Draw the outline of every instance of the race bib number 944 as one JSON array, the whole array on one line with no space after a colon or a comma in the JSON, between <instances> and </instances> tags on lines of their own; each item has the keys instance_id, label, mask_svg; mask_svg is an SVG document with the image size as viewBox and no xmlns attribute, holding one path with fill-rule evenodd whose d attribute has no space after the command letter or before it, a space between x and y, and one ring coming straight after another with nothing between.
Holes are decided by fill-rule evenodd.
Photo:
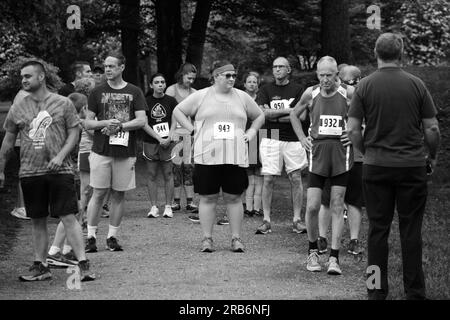
<instances>
[{"instance_id":1,"label":"race bib number 944","mask_svg":"<svg viewBox=\"0 0 450 320\"><path fill-rule=\"evenodd\" d=\"M214 139L234 139L234 124L230 122L216 122L214 125Z\"/></svg>"},{"instance_id":2,"label":"race bib number 944","mask_svg":"<svg viewBox=\"0 0 450 320\"><path fill-rule=\"evenodd\" d=\"M111 136L110 135L109 144L112 145L118 145L128 147L129 133L128 131L118 131L117 133Z\"/></svg>"},{"instance_id":3,"label":"race bib number 944","mask_svg":"<svg viewBox=\"0 0 450 320\"><path fill-rule=\"evenodd\" d=\"M167 137L169 134L169 126L168 122L162 122L164 123L160 123L153 126L153 130L161 137Z\"/></svg>"},{"instance_id":4,"label":"race bib number 944","mask_svg":"<svg viewBox=\"0 0 450 320\"><path fill-rule=\"evenodd\" d=\"M319 134L322 135L335 135L339 136L342 135L342 116L325 115L321 115L320 117Z\"/></svg>"}]
</instances>

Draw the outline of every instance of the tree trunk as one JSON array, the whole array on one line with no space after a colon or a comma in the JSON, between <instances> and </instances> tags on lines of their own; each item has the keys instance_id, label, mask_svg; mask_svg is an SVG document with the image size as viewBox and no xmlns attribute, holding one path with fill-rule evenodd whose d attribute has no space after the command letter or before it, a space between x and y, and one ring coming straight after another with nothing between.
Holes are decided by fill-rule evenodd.
<instances>
[{"instance_id":1,"label":"tree trunk","mask_svg":"<svg viewBox=\"0 0 450 320\"><path fill-rule=\"evenodd\" d=\"M121 31L122 51L126 59L125 68L123 76L124 80L138 86L140 85L139 76L139 69L138 56L139 46L138 37L140 25L140 0L120 0L120 21Z\"/></svg>"},{"instance_id":2,"label":"tree trunk","mask_svg":"<svg viewBox=\"0 0 450 320\"><path fill-rule=\"evenodd\" d=\"M335 58L338 64L345 63L351 63L350 59L351 57L349 26L349 4L348 0L322 0L321 7L322 10L321 15L321 56L329 55Z\"/></svg>"},{"instance_id":3,"label":"tree trunk","mask_svg":"<svg viewBox=\"0 0 450 320\"><path fill-rule=\"evenodd\" d=\"M163 73L168 81L173 80L174 75L182 62L182 38L181 11L180 0L155 0L156 9L157 31L157 48L158 72Z\"/></svg>"},{"instance_id":4,"label":"tree trunk","mask_svg":"<svg viewBox=\"0 0 450 320\"><path fill-rule=\"evenodd\" d=\"M186 56L186 62L190 62L196 66L199 74L201 73L201 69L205 39L206 35L207 27L213 0L197 0L196 8L190 31Z\"/></svg>"}]
</instances>

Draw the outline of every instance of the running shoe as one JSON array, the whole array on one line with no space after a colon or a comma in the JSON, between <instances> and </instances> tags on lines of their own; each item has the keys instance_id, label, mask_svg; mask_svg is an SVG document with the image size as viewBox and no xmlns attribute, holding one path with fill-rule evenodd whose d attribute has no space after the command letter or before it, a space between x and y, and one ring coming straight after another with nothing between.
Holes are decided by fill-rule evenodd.
<instances>
[{"instance_id":1,"label":"running shoe","mask_svg":"<svg viewBox=\"0 0 450 320\"><path fill-rule=\"evenodd\" d=\"M191 213L198 213L198 206L197 206L192 202L190 203L186 206L186 211L187 211Z\"/></svg>"},{"instance_id":2,"label":"running shoe","mask_svg":"<svg viewBox=\"0 0 450 320\"><path fill-rule=\"evenodd\" d=\"M306 233L307 231L306 225L303 223L302 223L300 219L297 219L297 220L293 222L293 232L300 234Z\"/></svg>"},{"instance_id":3,"label":"running shoe","mask_svg":"<svg viewBox=\"0 0 450 320\"><path fill-rule=\"evenodd\" d=\"M360 249L359 242L357 239L353 239L349 241L348 252L350 254L357 255L362 253L362 250Z\"/></svg>"},{"instance_id":4,"label":"running shoe","mask_svg":"<svg viewBox=\"0 0 450 320\"><path fill-rule=\"evenodd\" d=\"M103 210L101 216L103 218L109 218L110 212L109 208L107 204L105 204L102 208Z\"/></svg>"},{"instance_id":5,"label":"running shoe","mask_svg":"<svg viewBox=\"0 0 450 320\"><path fill-rule=\"evenodd\" d=\"M255 233L256 234L265 234L270 233L272 232L271 227L271 225L269 221L263 220L263 222L257 229Z\"/></svg>"},{"instance_id":6,"label":"running shoe","mask_svg":"<svg viewBox=\"0 0 450 320\"><path fill-rule=\"evenodd\" d=\"M328 269L327 273L331 275L341 275L342 273L342 272L340 268L338 260L336 257L330 256L328 263Z\"/></svg>"},{"instance_id":7,"label":"running shoe","mask_svg":"<svg viewBox=\"0 0 450 320\"><path fill-rule=\"evenodd\" d=\"M96 275L90 271L90 265L89 260L84 260L79 262L80 276L82 282L94 281L96 279Z\"/></svg>"},{"instance_id":8,"label":"running shoe","mask_svg":"<svg viewBox=\"0 0 450 320\"><path fill-rule=\"evenodd\" d=\"M213 244L213 239L210 237L204 237L202 241L202 247L201 252L205 252L210 253L214 251Z\"/></svg>"},{"instance_id":9,"label":"running shoe","mask_svg":"<svg viewBox=\"0 0 450 320\"><path fill-rule=\"evenodd\" d=\"M11 215L17 218L25 220L29 220L32 218L27 217L26 213L26 209L23 207L18 207L20 208L15 208L11 211Z\"/></svg>"},{"instance_id":10,"label":"running shoe","mask_svg":"<svg viewBox=\"0 0 450 320\"><path fill-rule=\"evenodd\" d=\"M122 247L118 244L118 240L114 237L112 236L109 238L107 238L107 249L111 251L123 251Z\"/></svg>"},{"instance_id":11,"label":"running shoe","mask_svg":"<svg viewBox=\"0 0 450 320\"><path fill-rule=\"evenodd\" d=\"M245 249L244 245L241 239L239 238L232 238L231 249L231 251L239 253L243 253Z\"/></svg>"},{"instance_id":12,"label":"running shoe","mask_svg":"<svg viewBox=\"0 0 450 320\"><path fill-rule=\"evenodd\" d=\"M217 225L229 225L229 221L227 216L225 215L220 219L218 220Z\"/></svg>"},{"instance_id":13,"label":"running shoe","mask_svg":"<svg viewBox=\"0 0 450 320\"><path fill-rule=\"evenodd\" d=\"M76 264L78 264L78 260L76 256L73 251L72 249L71 251L67 252L69 253L63 254L64 258L65 258L74 262L76 262Z\"/></svg>"},{"instance_id":14,"label":"running shoe","mask_svg":"<svg viewBox=\"0 0 450 320\"><path fill-rule=\"evenodd\" d=\"M250 211L248 210L244 210L244 215L250 217L252 217L254 213L254 210Z\"/></svg>"},{"instance_id":15,"label":"running shoe","mask_svg":"<svg viewBox=\"0 0 450 320\"><path fill-rule=\"evenodd\" d=\"M319 263L319 258L318 251L316 250L310 250L307 260L307 270L313 272L320 272L322 269L321 265Z\"/></svg>"},{"instance_id":16,"label":"running shoe","mask_svg":"<svg viewBox=\"0 0 450 320\"><path fill-rule=\"evenodd\" d=\"M318 246L318 252L319 254L323 254L327 252L327 239L324 237L319 236L317 244Z\"/></svg>"},{"instance_id":17,"label":"running shoe","mask_svg":"<svg viewBox=\"0 0 450 320\"><path fill-rule=\"evenodd\" d=\"M252 215L253 216L261 216L263 215L262 210L253 210L251 211Z\"/></svg>"},{"instance_id":18,"label":"running shoe","mask_svg":"<svg viewBox=\"0 0 450 320\"><path fill-rule=\"evenodd\" d=\"M155 218L159 217L159 210L156 206L152 206L150 211L148 212L147 217L150 218Z\"/></svg>"},{"instance_id":19,"label":"running shoe","mask_svg":"<svg viewBox=\"0 0 450 320\"><path fill-rule=\"evenodd\" d=\"M188 219L194 223L200 223L199 215L197 214L195 214L188 217Z\"/></svg>"},{"instance_id":20,"label":"running shoe","mask_svg":"<svg viewBox=\"0 0 450 320\"><path fill-rule=\"evenodd\" d=\"M40 281L44 280L51 279L52 275L50 271L49 267L44 266L42 262L38 261L34 261L33 265L29 268L29 274L25 275L19 276L19 280L22 281Z\"/></svg>"},{"instance_id":21,"label":"running shoe","mask_svg":"<svg viewBox=\"0 0 450 320\"><path fill-rule=\"evenodd\" d=\"M79 262L72 261L68 259L60 252L57 253L52 255L48 255L46 261L49 266L49 267L60 268L64 268L72 266L74 266Z\"/></svg>"},{"instance_id":22,"label":"running shoe","mask_svg":"<svg viewBox=\"0 0 450 320\"><path fill-rule=\"evenodd\" d=\"M95 237L89 237L91 238L87 238L87 243L85 247L85 252L89 253L96 252L97 252L96 239Z\"/></svg>"},{"instance_id":23,"label":"running shoe","mask_svg":"<svg viewBox=\"0 0 450 320\"><path fill-rule=\"evenodd\" d=\"M181 206L180 203L173 203L171 207L172 211L177 211L181 210Z\"/></svg>"},{"instance_id":24,"label":"running shoe","mask_svg":"<svg viewBox=\"0 0 450 320\"><path fill-rule=\"evenodd\" d=\"M172 210L171 205L166 205L165 208L163 215L164 218L173 218L173 214Z\"/></svg>"}]
</instances>

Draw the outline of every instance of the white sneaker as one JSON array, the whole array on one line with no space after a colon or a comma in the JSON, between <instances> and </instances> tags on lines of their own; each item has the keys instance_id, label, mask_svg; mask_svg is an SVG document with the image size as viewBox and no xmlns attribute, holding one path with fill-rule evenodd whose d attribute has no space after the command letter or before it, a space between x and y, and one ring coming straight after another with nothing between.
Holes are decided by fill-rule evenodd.
<instances>
[{"instance_id":1,"label":"white sneaker","mask_svg":"<svg viewBox=\"0 0 450 320\"><path fill-rule=\"evenodd\" d=\"M331 275L341 275L342 273L338 261L336 257L330 257L328 263L328 269L327 273Z\"/></svg>"},{"instance_id":2,"label":"white sneaker","mask_svg":"<svg viewBox=\"0 0 450 320\"><path fill-rule=\"evenodd\" d=\"M171 218L173 217L173 213L172 210L171 205L166 205L165 208L163 215L163 217L167 218Z\"/></svg>"},{"instance_id":3,"label":"white sneaker","mask_svg":"<svg viewBox=\"0 0 450 320\"><path fill-rule=\"evenodd\" d=\"M319 272L322 270L319 260L318 250L310 250L310 252L307 259L307 270L313 272Z\"/></svg>"},{"instance_id":4,"label":"white sneaker","mask_svg":"<svg viewBox=\"0 0 450 320\"><path fill-rule=\"evenodd\" d=\"M32 218L27 217L26 214L26 209L23 207L19 207L21 208L15 208L11 211L11 215L17 218L26 220L30 220Z\"/></svg>"},{"instance_id":5,"label":"white sneaker","mask_svg":"<svg viewBox=\"0 0 450 320\"><path fill-rule=\"evenodd\" d=\"M159 217L159 210L156 206L152 206L150 211L148 212L147 217L150 218L155 218Z\"/></svg>"}]
</instances>

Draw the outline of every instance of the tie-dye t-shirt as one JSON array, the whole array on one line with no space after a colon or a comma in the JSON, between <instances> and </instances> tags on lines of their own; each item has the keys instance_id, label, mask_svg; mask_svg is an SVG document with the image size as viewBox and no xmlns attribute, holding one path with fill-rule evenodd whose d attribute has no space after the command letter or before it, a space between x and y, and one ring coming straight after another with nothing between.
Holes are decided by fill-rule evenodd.
<instances>
[{"instance_id":1,"label":"tie-dye t-shirt","mask_svg":"<svg viewBox=\"0 0 450 320\"><path fill-rule=\"evenodd\" d=\"M96 87L91 93L88 99L88 109L93 112L99 121L113 119L118 119L123 123L135 119L135 111L147 111L148 109L143 92L140 88L129 83L122 89L117 89L111 88L107 82ZM124 132L129 136L128 141L126 146L111 143L109 136L101 133L101 130L95 130L92 151L103 156L119 157L123 158L128 157L135 157L137 152L136 139L136 130Z\"/></svg>"},{"instance_id":2,"label":"tie-dye t-shirt","mask_svg":"<svg viewBox=\"0 0 450 320\"><path fill-rule=\"evenodd\" d=\"M36 101L31 96L27 96L16 103L12 105L5 120L4 129L9 132L16 133L20 133L21 141L19 177L39 176L50 173L63 174L73 174L72 168L69 157L66 157L61 167L56 171L50 171L47 167L49 161L57 155L63 147L68 136L68 129L78 126L79 122L75 107L69 99L57 94L51 93L42 101Z\"/></svg>"}]
</instances>

